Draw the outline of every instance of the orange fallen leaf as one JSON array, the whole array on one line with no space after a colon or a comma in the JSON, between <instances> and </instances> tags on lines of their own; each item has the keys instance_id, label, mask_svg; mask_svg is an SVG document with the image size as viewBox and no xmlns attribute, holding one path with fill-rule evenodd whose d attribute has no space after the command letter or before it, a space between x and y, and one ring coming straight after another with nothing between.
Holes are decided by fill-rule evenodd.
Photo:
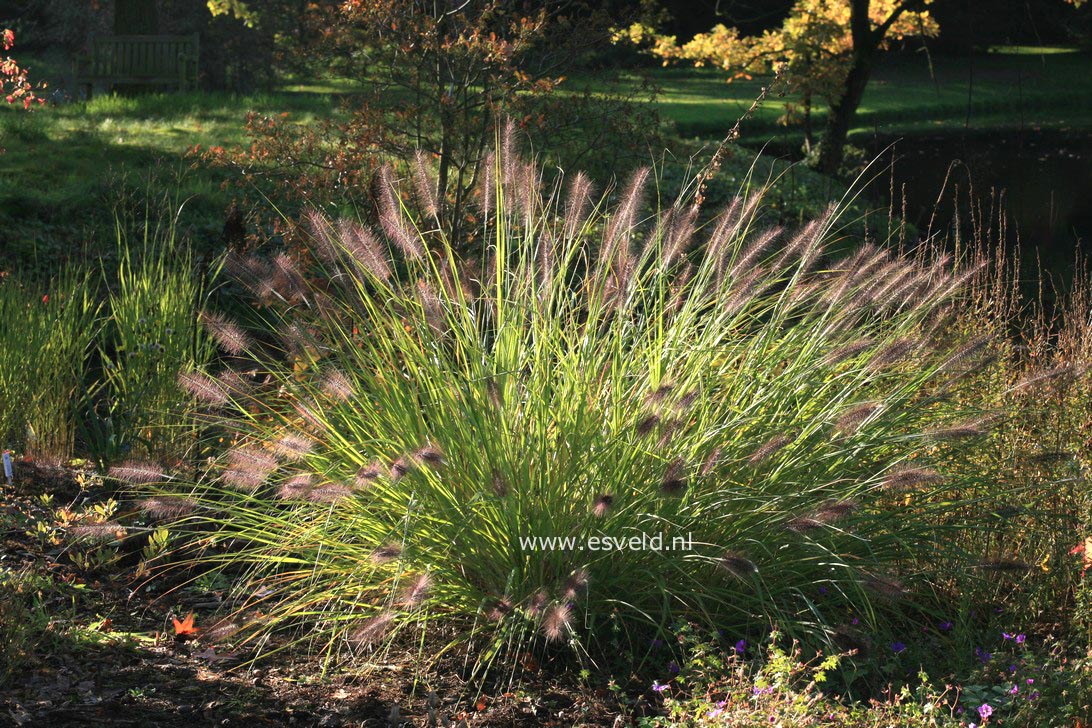
<instances>
[{"instance_id":1,"label":"orange fallen leaf","mask_svg":"<svg viewBox=\"0 0 1092 728\"><path fill-rule=\"evenodd\" d=\"M195 614L191 611L181 622L177 619L172 617L172 620L175 632L176 639L191 639L196 636L199 631L194 625Z\"/></svg>"},{"instance_id":2,"label":"orange fallen leaf","mask_svg":"<svg viewBox=\"0 0 1092 728\"><path fill-rule=\"evenodd\" d=\"M106 617L99 626L97 631L105 632L109 632L112 628L113 624L112 619Z\"/></svg>"},{"instance_id":3,"label":"orange fallen leaf","mask_svg":"<svg viewBox=\"0 0 1092 728\"><path fill-rule=\"evenodd\" d=\"M487 705L487 696L483 695L478 700L475 707L478 712L482 712L486 709Z\"/></svg>"}]
</instances>

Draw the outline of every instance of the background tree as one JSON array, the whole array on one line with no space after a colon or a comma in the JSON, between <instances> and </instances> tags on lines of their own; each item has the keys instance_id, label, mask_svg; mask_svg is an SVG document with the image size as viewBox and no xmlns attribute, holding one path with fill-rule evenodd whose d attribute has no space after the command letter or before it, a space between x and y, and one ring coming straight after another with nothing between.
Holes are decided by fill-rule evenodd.
<instances>
[{"instance_id":1,"label":"background tree","mask_svg":"<svg viewBox=\"0 0 1092 728\"><path fill-rule=\"evenodd\" d=\"M728 72L732 79L781 68L790 90L800 95L807 146L811 146L811 110L813 98L817 96L827 100L829 111L820 149L818 166L825 172L834 173L840 166L850 125L863 96L877 53L894 41L913 35L932 36L940 30L926 10L932 0L797 0L780 28L745 37L738 29L720 25L680 45L674 36L660 35L642 26L632 27L622 36L647 48L666 63L688 62L698 66L715 66Z\"/></svg>"},{"instance_id":2,"label":"background tree","mask_svg":"<svg viewBox=\"0 0 1092 728\"><path fill-rule=\"evenodd\" d=\"M517 0L469 0L457 4L416 0L372 0L343 2L320 30L322 43L313 50L327 73L353 80L353 94L347 98L345 120L302 128L290 119L251 116L250 131L256 145L240 153L224 156L257 176L259 167L291 180L298 194L312 204L322 204L322 195L356 197L368 184L370 176L383 161L402 160L401 171L418 170L417 200L430 211L430 219L457 238L466 233L471 195L482 175L487 154L498 136L497 120L512 118L518 131L558 152L573 165L584 162L580 150L596 149L595 161L606 167L617 163L620 151L637 146L658 127L624 98L611 99L588 90L553 93L572 70L609 40L610 16L602 5L582 0L534 3ZM245 16L251 6L229 3L222 9Z\"/></svg>"},{"instance_id":3,"label":"background tree","mask_svg":"<svg viewBox=\"0 0 1092 728\"><path fill-rule=\"evenodd\" d=\"M0 93L9 104L20 103L26 109L35 103L41 104L45 101L34 92L43 88L45 84L35 85L29 79L27 70L21 67L15 59L6 55L0 59ZM6 53L14 46L15 38L14 32L9 29L2 29L0 33L0 47Z\"/></svg>"}]
</instances>

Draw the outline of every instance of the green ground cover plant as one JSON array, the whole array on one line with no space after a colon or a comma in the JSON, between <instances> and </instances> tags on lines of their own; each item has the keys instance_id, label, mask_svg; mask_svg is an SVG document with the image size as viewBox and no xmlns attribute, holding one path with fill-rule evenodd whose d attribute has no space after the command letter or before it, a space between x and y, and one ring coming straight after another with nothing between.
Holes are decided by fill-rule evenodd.
<instances>
[{"instance_id":1,"label":"green ground cover plant","mask_svg":"<svg viewBox=\"0 0 1092 728\"><path fill-rule=\"evenodd\" d=\"M0 279L0 319L5 323L0 330L0 448L39 454L71 454L77 427L77 402L84 397L83 373L98 326L99 305L90 276L68 267L47 285L24 284L9 274Z\"/></svg>"},{"instance_id":2,"label":"green ground cover plant","mask_svg":"<svg viewBox=\"0 0 1092 728\"><path fill-rule=\"evenodd\" d=\"M188 246L175 238L175 228L168 222L161 228L147 218L141 226L115 218L116 252L109 266L100 265L97 276L70 263L58 277L42 285L34 275L5 274L0 280L0 313L3 317L0 388L0 446L19 454L63 461L86 456L101 465L132 455L151 455L173 459L182 458L194 443L192 409L177 381L178 373L188 367L207 364L216 350L199 322L217 268L199 265ZM137 243L132 230L143 237Z\"/></svg>"},{"instance_id":3,"label":"green ground cover plant","mask_svg":"<svg viewBox=\"0 0 1092 728\"><path fill-rule=\"evenodd\" d=\"M87 449L99 463L114 462L125 456L142 455L176 459L185 456L195 443L196 429L188 399L178 383L178 373L190 367L207 365L213 358L216 349L200 323L216 268L200 267L188 247L176 238L173 224L157 230L146 219L140 243L125 236L123 223L118 222L116 274L109 289L103 333L96 339L97 361L100 373L89 394L93 405L85 420Z\"/></svg>"}]
</instances>

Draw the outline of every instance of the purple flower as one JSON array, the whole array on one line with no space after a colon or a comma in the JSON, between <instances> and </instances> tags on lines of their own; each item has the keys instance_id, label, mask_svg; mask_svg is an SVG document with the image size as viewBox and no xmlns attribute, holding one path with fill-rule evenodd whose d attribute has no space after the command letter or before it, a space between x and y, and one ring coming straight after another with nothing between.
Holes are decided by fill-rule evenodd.
<instances>
[{"instance_id":1,"label":"purple flower","mask_svg":"<svg viewBox=\"0 0 1092 728\"><path fill-rule=\"evenodd\" d=\"M859 624L859 619L856 617L855 617L851 620L851 624L855 626Z\"/></svg>"},{"instance_id":2,"label":"purple flower","mask_svg":"<svg viewBox=\"0 0 1092 728\"><path fill-rule=\"evenodd\" d=\"M992 658L992 654L985 650L980 647L975 647L975 653L976 657L984 664Z\"/></svg>"},{"instance_id":3,"label":"purple flower","mask_svg":"<svg viewBox=\"0 0 1092 728\"><path fill-rule=\"evenodd\" d=\"M1040 695L1039 691L1033 691L1029 696L1028 700L1034 700L1039 699Z\"/></svg>"},{"instance_id":4,"label":"purple flower","mask_svg":"<svg viewBox=\"0 0 1092 728\"><path fill-rule=\"evenodd\" d=\"M664 642L657 638L652 640L650 644L653 649L658 649L662 647Z\"/></svg>"},{"instance_id":5,"label":"purple flower","mask_svg":"<svg viewBox=\"0 0 1092 728\"><path fill-rule=\"evenodd\" d=\"M940 630L946 632L950 631L953 628L954 624L952 621L944 621L938 624Z\"/></svg>"},{"instance_id":6,"label":"purple flower","mask_svg":"<svg viewBox=\"0 0 1092 728\"><path fill-rule=\"evenodd\" d=\"M820 596L824 596L828 593L828 589L824 586L820 586L818 589L818 593Z\"/></svg>"},{"instance_id":7,"label":"purple flower","mask_svg":"<svg viewBox=\"0 0 1092 728\"><path fill-rule=\"evenodd\" d=\"M1011 633L1001 632L1003 639L1007 641L1008 640L1012 639L1014 635L1010 634Z\"/></svg>"},{"instance_id":8,"label":"purple flower","mask_svg":"<svg viewBox=\"0 0 1092 728\"><path fill-rule=\"evenodd\" d=\"M676 662L670 661L667 665L668 671L673 675L677 675L680 669Z\"/></svg>"},{"instance_id":9,"label":"purple flower","mask_svg":"<svg viewBox=\"0 0 1092 728\"><path fill-rule=\"evenodd\" d=\"M735 652L742 655L746 648L747 644L745 639L741 639L734 645Z\"/></svg>"},{"instance_id":10,"label":"purple flower","mask_svg":"<svg viewBox=\"0 0 1092 728\"><path fill-rule=\"evenodd\" d=\"M1014 664L1010 664L1009 668L1009 672L1014 674L1017 670L1017 666Z\"/></svg>"},{"instance_id":11,"label":"purple flower","mask_svg":"<svg viewBox=\"0 0 1092 728\"><path fill-rule=\"evenodd\" d=\"M1015 642L1018 644L1023 644L1026 640L1026 636L1023 634L1018 634L1015 638Z\"/></svg>"},{"instance_id":12,"label":"purple flower","mask_svg":"<svg viewBox=\"0 0 1092 728\"><path fill-rule=\"evenodd\" d=\"M1028 678L1026 681L1027 686L1028 685L1030 685L1034 684L1035 680L1033 678Z\"/></svg>"},{"instance_id":13,"label":"purple flower","mask_svg":"<svg viewBox=\"0 0 1092 728\"><path fill-rule=\"evenodd\" d=\"M984 720L988 719L993 713L993 708L987 703L983 703L985 704L980 705L977 711L980 717Z\"/></svg>"},{"instance_id":14,"label":"purple flower","mask_svg":"<svg viewBox=\"0 0 1092 728\"><path fill-rule=\"evenodd\" d=\"M654 681L652 685L652 690L658 693L661 693L668 689L668 685L664 684L660 684L658 681Z\"/></svg>"},{"instance_id":15,"label":"purple flower","mask_svg":"<svg viewBox=\"0 0 1092 728\"><path fill-rule=\"evenodd\" d=\"M896 655L906 650L906 645L901 642L897 641L891 644L891 648Z\"/></svg>"},{"instance_id":16,"label":"purple flower","mask_svg":"<svg viewBox=\"0 0 1092 728\"><path fill-rule=\"evenodd\" d=\"M1014 695L1018 693L1018 685L1014 684L1010 690L1009 689L1008 693Z\"/></svg>"}]
</instances>

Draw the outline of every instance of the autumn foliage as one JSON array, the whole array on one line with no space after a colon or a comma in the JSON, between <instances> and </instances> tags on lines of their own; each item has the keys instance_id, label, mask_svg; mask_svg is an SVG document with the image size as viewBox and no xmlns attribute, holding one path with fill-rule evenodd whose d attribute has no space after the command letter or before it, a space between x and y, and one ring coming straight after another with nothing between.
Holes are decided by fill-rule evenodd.
<instances>
[{"instance_id":1,"label":"autumn foliage","mask_svg":"<svg viewBox=\"0 0 1092 728\"><path fill-rule=\"evenodd\" d=\"M0 61L0 91L8 104L21 103L25 109L29 109L33 103L44 104L44 99L37 95L34 91L44 88L44 84L35 85L29 79L26 69L21 67L15 59L6 55ZM14 46L15 40L14 31L5 28L0 34L0 45L5 54Z\"/></svg>"}]
</instances>

